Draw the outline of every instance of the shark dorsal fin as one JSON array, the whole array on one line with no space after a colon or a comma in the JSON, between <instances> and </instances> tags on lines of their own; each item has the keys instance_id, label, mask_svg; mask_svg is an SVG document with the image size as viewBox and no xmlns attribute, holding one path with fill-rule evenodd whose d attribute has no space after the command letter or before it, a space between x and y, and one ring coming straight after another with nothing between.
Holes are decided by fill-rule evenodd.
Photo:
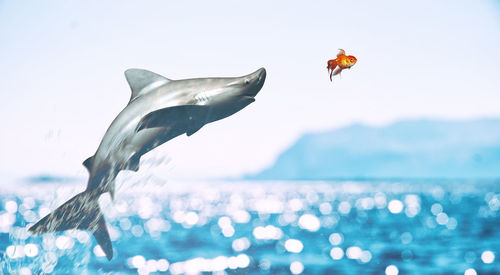
<instances>
[{"instance_id":1,"label":"shark dorsal fin","mask_svg":"<svg viewBox=\"0 0 500 275\"><path fill-rule=\"evenodd\" d=\"M90 175L91 169L92 171L93 156L92 156L88 158L83 162L83 164L87 169Z\"/></svg>"},{"instance_id":2,"label":"shark dorsal fin","mask_svg":"<svg viewBox=\"0 0 500 275\"><path fill-rule=\"evenodd\" d=\"M146 70L140 69L129 69L125 71L125 76L129 85L131 88L132 94L130 100L131 101L139 96L147 93L152 90L169 82L170 80L162 76L152 72Z\"/></svg>"}]
</instances>

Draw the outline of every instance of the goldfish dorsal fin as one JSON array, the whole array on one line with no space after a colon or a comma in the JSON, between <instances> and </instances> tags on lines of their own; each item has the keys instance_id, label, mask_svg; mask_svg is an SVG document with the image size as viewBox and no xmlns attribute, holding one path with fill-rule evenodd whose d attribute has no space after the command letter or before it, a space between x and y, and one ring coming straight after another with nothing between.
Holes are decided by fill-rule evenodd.
<instances>
[{"instance_id":1,"label":"goldfish dorsal fin","mask_svg":"<svg viewBox=\"0 0 500 275\"><path fill-rule=\"evenodd\" d=\"M338 52L337 57L341 55L345 55L345 51L343 49L339 49L339 54Z\"/></svg>"}]
</instances>

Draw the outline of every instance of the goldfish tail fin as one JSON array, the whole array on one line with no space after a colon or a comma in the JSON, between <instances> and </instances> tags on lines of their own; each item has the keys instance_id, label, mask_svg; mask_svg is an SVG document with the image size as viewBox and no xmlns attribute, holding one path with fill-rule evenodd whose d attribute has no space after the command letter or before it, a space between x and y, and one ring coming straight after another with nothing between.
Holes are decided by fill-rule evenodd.
<instances>
[{"instance_id":1,"label":"goldfish tail fin","mask_svg":"<svg viewBox=\"0 0 500 275\"><path fill-rule=\"evenodd\" d=\"M329 60L327 64L327 66L328 72L333 71L337 66L336 60L334 58L333 60Z\"/></svg>"}]
</instances>

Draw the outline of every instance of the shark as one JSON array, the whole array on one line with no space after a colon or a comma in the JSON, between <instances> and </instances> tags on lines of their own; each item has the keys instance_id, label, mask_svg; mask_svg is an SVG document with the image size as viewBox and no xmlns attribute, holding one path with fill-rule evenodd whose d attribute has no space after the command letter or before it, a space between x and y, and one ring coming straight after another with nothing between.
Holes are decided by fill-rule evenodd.
<instances>
[{"instance_id":1,"label":"shark","mask_svg":"<svg viewBox=\"0 0 500 275\"><path fill-rule=\"evenodd\" d=\"M242 77L201 78L173 80L144 69L129 69L125 71L125 77L131 89L131 96L127 105L111 123L94 155L86 159L83 164L90 173L86 190L76 195L40 220L28 229L33 235L75 229L90 231L109 261L113 258L113 249L104 217L101 211L98 200L102 194L109 193L113 201L115 194L115 180L119 172L123 170L138 171L141 156L168 141L183 134L190 136L197 132L206 124L220 120L236 113L255 101L255 97L263 87L266 77L266 70L262 68Z\"/></svg>"}]
</instances>

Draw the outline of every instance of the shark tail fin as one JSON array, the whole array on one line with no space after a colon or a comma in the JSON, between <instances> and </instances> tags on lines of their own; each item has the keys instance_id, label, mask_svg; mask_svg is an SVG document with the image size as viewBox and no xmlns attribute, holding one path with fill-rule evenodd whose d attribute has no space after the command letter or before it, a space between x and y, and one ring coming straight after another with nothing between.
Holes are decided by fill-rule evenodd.
<instances>
[{"instance_id":1,"label":"shark tail fin","mask_svg":"<svg viewBox=\"0 0 500 275\"><path fill-rule=\"evenodd\" d=\"M113 250L109 235L105 222L104 217L100 209L98 202L98 197L86 192L82 192L72 198L36 223L27 230L34 234L39 234L75 229L87 230L91 232L109 260L111 260L113 256Z\"/></svg>"}]
</instances>

